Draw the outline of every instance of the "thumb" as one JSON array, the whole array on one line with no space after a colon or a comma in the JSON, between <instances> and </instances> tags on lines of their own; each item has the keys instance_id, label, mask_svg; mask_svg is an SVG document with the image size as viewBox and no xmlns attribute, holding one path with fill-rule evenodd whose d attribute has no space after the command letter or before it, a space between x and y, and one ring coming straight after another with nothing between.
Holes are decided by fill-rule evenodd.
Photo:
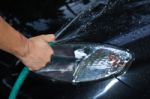
<instances>
[{"instance_id":1,"label":"thumb","mask_svg":"<svg viewBox=\"0 0 150 99\"><path fill-rule=\"evenodd\" d=\"M43 35L42 39L46 41L47 42L51 42L55 40L55 36L53 34L49 34L47 35Z\"/></svg>"}]
</instances>

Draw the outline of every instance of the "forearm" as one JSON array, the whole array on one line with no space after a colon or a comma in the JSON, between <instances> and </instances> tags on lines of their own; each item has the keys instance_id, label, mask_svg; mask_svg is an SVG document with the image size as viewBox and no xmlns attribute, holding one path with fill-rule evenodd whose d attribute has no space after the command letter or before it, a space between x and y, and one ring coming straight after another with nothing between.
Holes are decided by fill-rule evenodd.
<instances>
[{"instance_id":1,"label":"forearm","mask_svg":"<svg viewBox=\"0 0 150 99\"><path fill-rule=\"evenodd\" d=\"M14 29L1 18L3 17L0 17L0 49L10 53L16 56L19 55L23 56L28 48L27 47L28 43L28 39L21 34L17 31Z\"/></svg>"}]
</instances>

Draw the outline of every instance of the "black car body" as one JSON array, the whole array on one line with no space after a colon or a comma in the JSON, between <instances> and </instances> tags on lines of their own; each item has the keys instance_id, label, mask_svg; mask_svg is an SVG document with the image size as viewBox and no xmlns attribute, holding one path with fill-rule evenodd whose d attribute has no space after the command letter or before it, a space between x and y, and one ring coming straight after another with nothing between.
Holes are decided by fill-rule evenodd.
<instances>
[{"instance_id":1,"label":"black car body","mask_svg":"<svg viewBox=\"0 0 150 99\"><path fill-rule=\"evenodd\" d=\"M74 85L69 83L58 82L54 82L48 79L44 78L34 73L30 74L22 88L18 97L20 99L124 99L129 98L144 99L142 98L150 99L150 86L149 88L150 80L150 60L149 62L150 56L150 0L110 0L108 3L107 0L99 0L100 2L95 1L92 10L92 14L87 11L88 14L85 14L78 20L69 28L64 31L66 34L61 36L59 39L75 37L66 41L67 42L78 42L78 43L82 42L101 43L108 44L120 47L124 49L128 49L133 54L135 59L130 67L127 72L121 75L117 76L114 75L110 78L93 82ZM60 15L55 15L58 16L48 25L53 27L45 30L38 30L31 28L34 24L30 21L26 20L32 18L39 19L33 15L37 15L32 13L32 16L27 19L19 16L23 16L16 14L12 15L8 15L9 10L4 10L4 16L10 23L12 19L12 22L15 28L16 28L22 32L27 36L31 36L36 35L41 33L39 32L51 31L55 32L63 26L70 21L65 21L75 17L77 13L72 12L74 16L67 19ZM1 85L1 94L2 99L8 97L11 87L17 76L15 74L19 72L21 65L20 63L16 68L15 64L17 59L10 55L3 52L1 52L0 60L1 59L0 65ZM67 4L62 1L57 4L55 0L53 3L57 9L62 6ZM17 23L14 18L15 15L20 17L16 20L20 20L24 19L24 21L20 21L23 23ZM49 15L45 14L44 19L47 19L47 16L52 16L51 18L52 20L54 15ZM104 7L106 7L101 15L96 13L101 12ZM83 2L87 5L92 1ZM58 11L54 8L53 10L57 14ZM28 33L31 29L32 33ZM16 13L19 13L18 10L16 10ZM95 15L95 17L93 18L90 17ZM60 24L55 24L58 22ZM40 18L44 16L38 17ZM33 24L29 24L30 22Z\"/></svg>"}]
</instances>

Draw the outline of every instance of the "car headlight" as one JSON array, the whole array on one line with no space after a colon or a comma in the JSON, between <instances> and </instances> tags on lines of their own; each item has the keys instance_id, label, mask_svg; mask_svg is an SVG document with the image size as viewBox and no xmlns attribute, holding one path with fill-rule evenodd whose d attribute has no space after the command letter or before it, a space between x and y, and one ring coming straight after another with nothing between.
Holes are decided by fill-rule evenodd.
<instances>
[{"instance_id":1,"label":"car headlight","mask_svg":"<svg viewBox=\"0 0 150 99\"><path fill-rule=\"evenodd\" d=\"M82 82L93 81L106 78L116 74L120 74L126 71L126 70L131 63L133 58L132 59L132 55L127 51L111 46L107 45L93 44L61 44L63 45L58 45L54 46L54 49L55 53L51 63L46 67L36 72L39 74L51 79L75 83Z\"/></svg>"}]
</instances>

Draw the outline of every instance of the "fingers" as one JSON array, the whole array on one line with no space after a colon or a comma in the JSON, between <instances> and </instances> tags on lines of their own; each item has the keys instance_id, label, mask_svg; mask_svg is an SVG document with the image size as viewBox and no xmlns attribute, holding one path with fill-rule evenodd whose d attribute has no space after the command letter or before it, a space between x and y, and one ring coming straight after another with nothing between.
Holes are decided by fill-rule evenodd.
<instances>
[{"instance_id":1,"label":"fingers","mask_svg":"<svg viewBox=\"0 0 150 99\"><path fill-rule=\"evenodd\" d=\"M42 58L38 58L38 60L31 62L32 63L26 66L28 67L30 71L36 71L48 65L48 63L49 65L51 61L51 57L53 53L53 50L50 49L50 51L47 50L47 52Z\"/></svg>"},{"instance_id":2,"label":"fingers","mask_svg":"<svg viewBox=\"0 0 150 99\"><path fill-rule=\"evenodd\" d=\"M30 42L32 42L28 45L30 45L28 48L28 54L26 56L22 57L18 57L25 65L26 66L32 71L36 71L46 66L48 62L49 63L51 60L51 56L52 56L54 52L52 48L48 45L48 42L51 42L55 40L55 36L51 34L49 35L41 35L36 37L30 38Z\"/></svg>"},{"instance_id":3,"label":"fingers","mask_svg":"<svg viewBox=\"0 0 150 99\"><path fill-rule=\"evenodd\" d=\"M55 40L55 36L53 34L49 34L47 35L42 35L42 39L46 41L47 42L51 42Z\"/></svg>"}]
</instances>

